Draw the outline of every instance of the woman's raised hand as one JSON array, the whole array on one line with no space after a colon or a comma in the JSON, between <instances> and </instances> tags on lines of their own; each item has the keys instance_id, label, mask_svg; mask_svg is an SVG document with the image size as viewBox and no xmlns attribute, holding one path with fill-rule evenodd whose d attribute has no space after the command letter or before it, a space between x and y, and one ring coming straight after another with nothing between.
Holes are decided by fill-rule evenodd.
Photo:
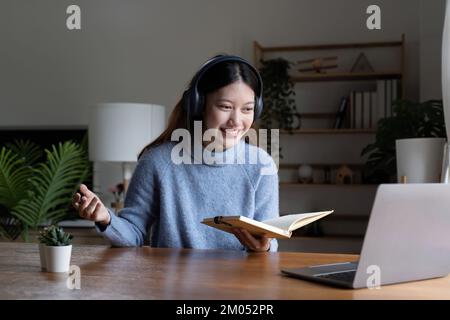
<instances>
[{"instance_id":1,"label":"woman's raised hand","mask_svg":"<svg viewBox=\"0 0 450 320\"><path fill-rule=\"evenodd\" d=\"M91 191L83 184L81 183L79 191L74 195L72 200L72 204L82 218L89 220L95 221L102 225L108 225L110 222L110 215L108 211L96 194Z\"/></svg>"}]
</instances>

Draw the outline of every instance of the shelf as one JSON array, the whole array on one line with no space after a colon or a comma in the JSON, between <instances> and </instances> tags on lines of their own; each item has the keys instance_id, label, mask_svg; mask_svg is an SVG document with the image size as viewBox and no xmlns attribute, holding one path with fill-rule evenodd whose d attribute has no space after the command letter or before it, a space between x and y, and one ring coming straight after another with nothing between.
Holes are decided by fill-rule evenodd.
<instances>
[{"instance_id":1,"label":"shelf","mask_svg":"<svg viewBox=\"0 0 450 320\"><path fill-rule=\"evenodd\" d=\"M368 221L370 217L369 215L361 215L341 214L336 214L334 213L329 215L327 221L359 221L368 222Z\"/></svg>"},{"instance_id":2,"label":"shelf","mask_svg":"<svg viewBox=\"0 0 450 320\"><path fill-rule=\"evenodd\" d=\"M337 113L335 112L331 113L302 113L300 114L302 119L334 119L337 117Z\"/></svg>"},{"instance_id":3,"label":"shelf","mask_svg":"<svg viewBox=\"0 0 450 320\"><path fill-rule=\"evenodd\" d=\"M305 45L277 46L264 46L256 41L253 42L253 58L255 66L260 67L261 61L265 59L264 55L267 53L279 53L328 50L365 49L360 51L369 50L375 48L392 48L399 51L400 58L400 62L398 70L390 70L390 72L350 73L352 72L333 72L320 74L310 73L296 74L291 76L293 82L299 82L337 81L358 81L382 79L403 79L405 70L405 36L403 33L399 41L362 42L356 43L335 43L327 44ZM401 96L405 96L405 86L401 85ZM345 69L349 70L351 66L347 66Z\"/></svg>"},{"instance_id":4,"label":"shelf","mask_svg":"<svg viewBox=\"0 0 450 320\"><path fill-rule=\"evenodd\" d=\"M364 235L348 235L334 234L330 234L319 236L311 236L301 235L297 236L293 234L291 239L318 239L331 240L346 239L350 240L357 239L363 240L364 239Z\"/></svg>"},{"instance_id":5,"label":"shelf","mask_svg":"<svg viewBox=\"0 0 450 320\"><path fill-rule=\"evenodd\" d=\"M289 132L289 130L284 129L280 129L280 134L334 134L376 134L376 129L353 129L349 128L347 129L297 129L291 130L291 132Z\"/></svg>"},{"instance_id":6,"label":"shelf","mask_svg":"<svg viewBox=\"0 0 450 320\"><path fill-rule=\"evenodd\" d=\"M336 164L327 164L323 163L317 164L311 163L313 164L307 164L314 168L318 169L323 168L338 168L344 165L345 165L351 168L360 168L365 164L360 163L350 164L342 164L344 163ZM294 163L290 164L279 164L279 168L282 169L299 169L297 168L303 164L301 163Z\"/></svg>"},{"instance_id":7,"label":"shelf","mask_svg":"<svg viewBox=\"0 0 450 320\"><path fill-rule=\"evenodd\" d=\"M298 235L294 232L290 239L278 239L279 247L279 251L292 252L302 252L325 253L356 254L360 254L364 238L364 235L332 235L334 234L319 236Z\"/></svg>"},{"instance_id":8,"label":"shelf","mask_svg":"<svg viewBox=\"0 0 450 320\"><path fill-rule=\"evenodd\" d=\"M402 36L402 41L391 41L377 42L355 43L326 44L318 45L308 45L286 46L269 46L265 47L261 45L256 41L254 41L254 46L263 52L287 52L294 51L317 50L325 50L340 49L363 48L390 47L395 47L397 46L402 47L404 42L404 36Z\"/></svg>"},{"instance_id":9,"label":"shelf","mask_svg":"<svg viewBox=\"0 0 450 320\"><path fill-rule=\"evenodd\" d=\"M314 73L295 76L291 77L292 81L297 82L305 82L328 81L353 81L358 80L365 81L363 80L392 79L399 79L403 76L400 73L394 72L378 73L380 72L362 73L351 73L345 72L343 73L336 73L314 74Z\"/></svg>"},{"instance_id":10,"label":"shelf","mask_svg":"<svg viewBox=\"0 0 450 320\"><path fill-rule=\"evenodd\" d=\"M376 187L379 185L375 184L337 184L313 183L309 183L303 184L305 183L287 182L280 182L279 185L281 187L322 187L326 186L331 187Z\"/></svg>"}]
</instances>

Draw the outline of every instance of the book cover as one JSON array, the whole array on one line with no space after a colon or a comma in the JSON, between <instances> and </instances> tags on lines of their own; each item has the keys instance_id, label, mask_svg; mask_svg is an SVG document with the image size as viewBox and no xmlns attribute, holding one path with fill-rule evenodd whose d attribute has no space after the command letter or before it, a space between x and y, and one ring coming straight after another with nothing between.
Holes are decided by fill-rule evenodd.
<instances>
[{"instance_id":1,"label":"book cover","mask_svg":"<svg viewBox=\"0 0 450 320\"><path fill-rule=\"evenodd\" d=\"M386 97L386 91L385 89L386 85L386 81L384 80L378 80L377 83L377 119L381 119L386 117L387 115L386 104L387 106Z\"/></svg>"},{"instance_id":2,"label":"book cover","mask_svg":"<svg viewBox=\"0 0 450 320\"><path fill-rule=\"evenodd\" d=\"M339 129L343 127L344 121L346 116L348 103L348 97L342 97L340 103L339 108L337 113L335 122L334 127L334 129Z\"/></svg>"},{"instance_id":3,"label":"book cover","mask_svg":"<svg viewBox=\"0 0 450 320\"><path fill-rule=\"evenodd\" d=\"M354 97L354 128L359 129L363 128L363 123L364 119L363 110L364 106L363 105L364 102L363 97L363 92L355 92Z\"/></svg>"},{"instance_id":4,"label":"book cover","mask_svg":"<svg viewBox=\"0 0 450 320\"><path fill-rule=\"evenodd\" d=\"M371 98L370 96L371 102L372 111L371 122L371 127L369 128L376 129L377 129L377 124L379 119L378 104L377 105L378 97L378 93L376 92L371 92Z\"/></svg>"},{"instance_id":5,"label":"book cover","mask_svg":"<svg viewBox=\"0 0 450 320\"><path fill-rule=\"evenodd\" d=\"M390 117L392 114L392 85L391 80L385 80L385 89L386 107L386 117Z\"/></svg>"},{"instance_id":6,"label":"book cover","mask_svg":"<svg viewBox=\"0 0 450 320\"><path fill-rule=\"evenodd\" d=\"M371 114L370 96L370 92L368 91L363 91L362 94L363 105L362 116L363 117L362 122L362 128L367 129L365 128L370 128Z\"/></svg>"},{"instance_id":7,"label":"book cover","mask_svg":"<svg viewBox=\"0 0 450 320\"><path fill-rule=\"evenodd\" d=\"M350 96L350 114L349 118L350 126L348 127L352 128L355 128L355 91L351 91Z\"/></svg>"}]
</instances>

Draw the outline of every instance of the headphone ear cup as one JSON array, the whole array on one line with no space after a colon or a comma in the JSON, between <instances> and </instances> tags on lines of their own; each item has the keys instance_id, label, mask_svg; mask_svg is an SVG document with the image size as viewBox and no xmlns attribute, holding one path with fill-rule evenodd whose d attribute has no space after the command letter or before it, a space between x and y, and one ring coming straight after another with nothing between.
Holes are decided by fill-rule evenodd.
<instances>
[{"instance_id":1,"label":"headphone ear cup","mask_svg":"<svg viewBox=\"0 0 450 320\"><path fill-rule=\"evenodd\" d=\"M261 97L257 97L255 102L255 106L254 119L255 120L259 119L262 113L263 107L263 101Z\"/></svg>"},{"instance_id":2,"label":"headphone ear cup","mask_svg":"<svg viewBox=\"0 0 450 320\"><path fill-rule=\"evenodd\" d=\"M195 88L192 88L192 89L189 96L189 105L190 117L190 121L198 120L202 118L202 97Z\"/></svg>"},{"instance_id":3,"label":"headphone ear cup","mask_svg":"<svg viewBox=\"0 0 450 320\"><path fill-rule=\"evenodd\" d=\"M203 96L204 95L199 95L197 101L196 106L195 104L196 113L195 111L195 116L197 120L201 120L203 117L203 113L205 105L205 100Z\"/></svg>"},{"instance_id":4,"label":"headphone ear cup","mask_svg":"<svg viewBox=\"0 0 450 320\"><path fill-rule=\"evenodd\" d=\"M190 94L190 90L188 89L189 90L185 90L182 96L182 107L185 112L186 116L186 124L188 129L190 128L190 124L192 116L192 111L190 106L191 102Z\"/></svg>"}]
</instances>

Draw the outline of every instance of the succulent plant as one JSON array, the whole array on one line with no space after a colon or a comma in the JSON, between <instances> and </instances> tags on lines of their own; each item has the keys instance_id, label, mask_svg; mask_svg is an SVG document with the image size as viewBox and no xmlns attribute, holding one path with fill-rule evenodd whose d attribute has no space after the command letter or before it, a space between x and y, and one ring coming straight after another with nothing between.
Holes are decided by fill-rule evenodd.
<instances>
[{"instance_id":1,"label":"succulent plant","mask_svg":"<svg viewBox=\"0 0 450 320\"><path fill-rule=\"evenodd\" d=\"M71 241L73 237L71 234L67 233L66 234L62 228L55 225L51 225L41 230L38 238L40 243L42 243L48 246L67 246L71 244Z\"/></svg>"}]
</instances>

